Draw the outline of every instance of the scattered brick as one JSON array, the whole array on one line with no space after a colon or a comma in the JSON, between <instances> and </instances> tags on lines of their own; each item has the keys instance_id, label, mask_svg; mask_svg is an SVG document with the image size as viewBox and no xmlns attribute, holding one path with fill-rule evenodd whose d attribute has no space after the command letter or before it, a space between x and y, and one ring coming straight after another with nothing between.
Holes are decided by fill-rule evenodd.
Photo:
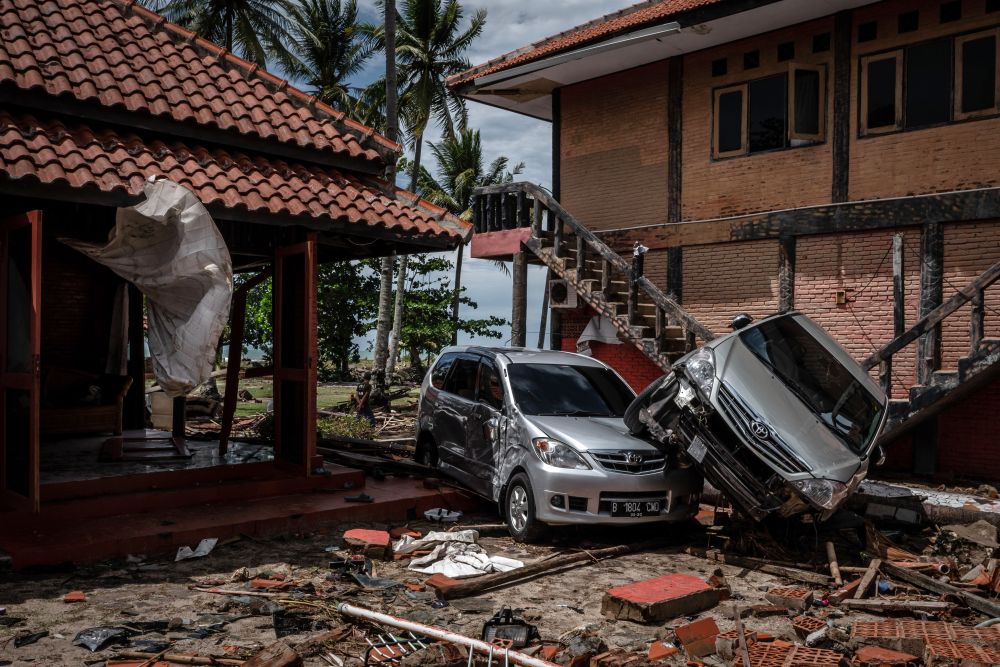
<instances>
[{"instance_id":1,"label":"scattered brick","mask_svg":"<svg viewBox=\"0 0 1000 667\"><path fill-rule=\"evenodd\" d=\"M426 585L424 584L412 582L406 582L405 585L407 589L413 592L421 592L426 591Z\"/></svg>"},{"instance_id":2,"label":"scattered brick","mask_svg":"<svg viewBox=\"0 0 1000 667\"><path fill-rule=\"evenodd\" d=\"M827 627L827 623L819 618L806 616L797 616L792 621L792 626L798 636L803 639L812 633Z\"/></svg>"},{"instance_id":3,"label":"scattered brick","mask_svg":"<svg viewBox=\"0 0 1000 667\"><path fill-rule=\"evenodd\" d=\"M708 578L707 583L717 591L720 601L731 599L731 588L725 577L724 572L720 569L716 569L710 577Z\"/></svg>"},{"instance_id":4,"label":"scattered brick","mask_svg":"<svg viewBox=\"0 0 1000 667\"><path fill-rule=\"evenodd\" d=\"M831 604L838 605L844 600L848 598L852 598L860 584L862 578L859 577L843 586L835 591L829 594L828 599L830 600Z\"/></svg>"},{"instance_id":5,"label":"scattered brick","mask_svg":"<svg viewBox=\"0 0 1000 667\"><path fill-rule=\"evenodd\" d=\"M647 656L649 661L658 661L666 658L679 652L679 650L674 644L661 641L655 641L650 647Z\"/></svg>"},{"instance_id":6,"label":"scattered brick","mask_svg":"<svg viewBox=\"0 0 1000 667\"><path fill-rule=\"evenodd\" d=\"M781 605L756 605L749 608L752 615L757 618L763 618L775 616L788 616L789 612L787 608Z\"/></svg>"},{"instance_id":7,"label":"scattered brick","mask_svg":"<svg viewBox=\"0 0 1000 667\"><path fill-rule=\"evenodd\" d=\"M443 574L437 573L428 578L424 583L426 586L434 589L440 593L454 585L460 582L458 580L447 576Z\"/></svg>"},{"instance_id":8,"label":"scattered brick","mask_svg":"<svg viewBox=\"0 0 1000 667\"><path fill-rule=\"evenodd\" d=\"M734 629L718 634L715 639L715 651L723 660L732 661L736 658L738 650L738 634L735 628ZM757 633L751 630L744 628L744 636L748 646L758 641Z\"/></svg>"},{"instance_id":9,"label":"scattered brick","mask_svg":"<svg viewBox=\"0 0 1000 667\"><path fill-rule=\"evenodd\" d=\"M250 581L250 589L277 590L286 589L291 587L292 583L279 580L264 578L256 578Z\"/></svg>"},{"instance_id":10,"label":"scattered brick","mask_svg":"<svg viewBox=\"0 0 1000 667\"><path fill-rule=\"evenodd\" d=\"M675 629L675 635L689 657L698 658L715 652L716 638L720 631L714 619L708 617Z\"/></svg>"},{"instance_id":11,"label":"scattered brick","mask_svg":"<svg viewBox=\"0 0 1000 667\"><path fill-rule=\"evenodd\" d=\"M923 658L926 667L947 667L970 664L983 665L1000 665L1000 650L990 647L938 638L928 638Z\"/></svg>"},{"instance_id":12,"label":"scattered brick","mask_svg":"<svg viewBox=\"0 0 1000 667\"><path fill-rule=\"evenodd\" d=\"M812 591L806 589L789 587L787 588L774 588L770 590L765 594L765 598L774 605L780 605L792 609L805 610L811 605L814 595Z\"/></svg>"},{"instance_id":13,"label":"scattered brick","mask_svg":"<svg viewBox=\"0 0 1000 667\"><path fill-rule=\"evenodd\" d=\"M555 659L556 655L560 652L562 646L556 645L544 645L541 651L541 655L544 660L551 662Z\"/></svg>"},{"instance_id":14,"label":"scattered brick","mask_svg":"<svg viewBox=\"0 0 1000 667\"><path fill-rule=\"evenodd\" d=\"M390 537L395 540L400 539L405 536L409 536L415 539L419 539L423 536L421 532L411 529L406 526L399 526L393 528L389 531Z\"/></svg>"},{"instance_id":15,"label":"scattered brick","mask_svg":"<svg viewBox=\"0 0 1000 667\"><path fill-rule=\"evenodd\" d=\"M385 559L391 555L391 538L388 532L379 530L359 529L354 529L344 532L343 541L350 547L361 550L368 558Z\"/></svg>"},{"instance_id":16,"label":"scattered brick","mask_svg":"<svg viewBox=\"0 0 1000 667\"><path fill-rule=\"evenodd\" d=\"M640 622L652 622L666 620L680 616L696 614L715 606L719 600L718 593L705 582L697 577L677 573L609 589L605 594L602 601L602 613L610 618Z\"/></svg>"},{"instance_id":17,"label":"scattered brick","mask_svg":"<svg viewBox=\"0 0 1000 667\"><path fill-rule=\"evenodd\" d=\"M64 603L71 603L86 602L86 595L81 591L74 591L67 593L64 597Z\"/></svg>"},{"instance_id":18,"label":"scattered brick","mask_svg":"<svg viewBox=\"0 0 1000 667\"><path fill-rule=\"evenodd\" d=\"M851 636L851 645L856 648L866 645L872 645L917 655L924 655L928 641L936 639L974 644L1000 650L1000 627L977 628L939 621L925 621L894 619L874 622L857 622L853 624Z\"/></svg>"},{"instance_id":19,"label":"scattered brick","mask_svg":"<svg viewBox=\"0 0 1000 667\"><path fill-rule=\"evenodd\" d=\"M911 667L920 659L916 656L908 653L896 651L874 646L866 646L859 649L854 655L854 663L859 667Z\"/></svg>"}]
</instances>

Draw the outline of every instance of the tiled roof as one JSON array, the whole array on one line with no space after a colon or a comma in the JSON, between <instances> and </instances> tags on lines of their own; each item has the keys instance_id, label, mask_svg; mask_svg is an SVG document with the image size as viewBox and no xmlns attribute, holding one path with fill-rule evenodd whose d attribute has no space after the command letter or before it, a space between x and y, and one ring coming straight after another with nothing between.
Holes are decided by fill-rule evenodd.
<instances>
[{"instance_id":1,"label":"tiled roof","mask_svg":"<svg viewBox=\"0 0 1000 667\"><path fill-rule=\"evenodd\" d=\"M118 191L138 195L147 176L162 175L189 188L207 206L326 220L337 219L403 233L415 233L455 239L469 235L471 226L433 205L399 189L393 189L394 198L386 181L349 174L333 168L298 164L175 142L144 139L106 129L93 130L85 125L67 126L60 122L0 111L0 180L59 185L110 193Z\"/></svg>"},{"instance_id":2,"label":"tiled roof","mask_svg":"<svg viewBox=\"0 0 1000 667\"><path fill-rule=\"evenodd\" d=\"M0 84L12 84L22 90L39 90L53 96L67 96L106 108L117 108L302 147L380 162L394 158L399 146L281 80L129 0L0 0Z\"/></svg>"},{"instance_id":3,"label":"tiled roof","mask_svg":"<svg viewBox=\"0 0 1000 667\"><path fill-rule=\"evenodd\" d=\"M457 86L489 74L504 70L623 33L664 22L681 13L706 6L722 3L727 0L651 0L621 10L547 38L523 48L504 55L449 78L448 86Z\"/></svg>"}]
</instances>

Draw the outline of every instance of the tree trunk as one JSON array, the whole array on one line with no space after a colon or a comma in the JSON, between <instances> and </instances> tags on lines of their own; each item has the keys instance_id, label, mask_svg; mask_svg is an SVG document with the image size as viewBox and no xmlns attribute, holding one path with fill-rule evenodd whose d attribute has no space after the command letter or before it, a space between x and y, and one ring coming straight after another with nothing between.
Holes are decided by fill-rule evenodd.
<instances>
[{"instance_id":1,"label":"tree trunk","mask_svg":"<svg viewBox=\"0 0 1000 667\"><path fill-rule=\"evenodd\" d=\"M375 358L373 378L372 404L386 404L386 389L384 373L388 349L389 332L391 325L392 281L393 257L383 257L380 274L379 306L374 354ZM398 98L395 52L396 32L396 8L394 0L387 0L384 4L385 57L386 77L386 137L393 141L398 141ZM386 179L390 184L395 185L396 164L390 161L386 169Z\"/></svg>"},{"instance_id":2,"label":"tree trunk","mask_svg":"<svg viewBox=\"0 0 1000 667\"><path fill-rule=\"evenodd\" d=\"M464 244L458 247L455 268L454 291L452 306L452 314L453 330L451 342L452 345L457 345L457 341L460 316L460 306L461 278L464 250Z\"/></svg>"},{"instance_id":3,"label":"tree trunk","mask_svg":"<svg viewBox=\"0 0 1000 667\"><path fill-rule=\"evenodd\" d=\"M414 375L418 382L422 381L424 375L426 371L421 359L419 349L412 347L409 348L410 360L410 367Z\"/></svg>"},{"instance_id":4,"label":"tree trunk","mask_svg":"<svg viewBox=\"0 0 1000 667\"><path fill-rule=\"evenodd\" d=\"M408 260L407 256L401 256L398 268L396 290L394 316L391 340L389 346L389 352L386 370L387 381L391 382L391 378L394 373L400 350L400 341L405 293L405 281L408 265ZM416 135L414 158L411 168L409 191L416 193L417 189L422 149L422 132Z\"/></svg>"}]
</instances>

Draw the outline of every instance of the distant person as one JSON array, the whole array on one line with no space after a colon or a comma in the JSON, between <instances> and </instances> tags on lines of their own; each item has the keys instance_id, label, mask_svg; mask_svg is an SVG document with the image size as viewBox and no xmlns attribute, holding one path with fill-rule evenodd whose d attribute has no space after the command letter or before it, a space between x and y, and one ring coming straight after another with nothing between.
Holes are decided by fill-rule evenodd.
<instances>
[{"instance_id":1,"label":"distant person","mask_svg":"<svg viewBox=\"0 0 1000 667\"><path fill-rule=\"evenodd\" d=\"M372 385L370 372L365 372L362 381L357 387L353 398L358 416L367 419L374 428L376 422L375 416L371 406Z\"/></svg>"}]
</instances>

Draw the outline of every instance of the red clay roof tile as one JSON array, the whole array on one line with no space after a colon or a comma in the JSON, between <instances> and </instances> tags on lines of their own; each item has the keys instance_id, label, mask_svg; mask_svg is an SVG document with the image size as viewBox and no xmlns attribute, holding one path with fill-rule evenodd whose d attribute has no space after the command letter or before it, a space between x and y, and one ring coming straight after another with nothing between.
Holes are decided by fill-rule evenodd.
<instances>
[{"instance_id":1,"label":"red clay roof tile","mask_svg":"<svg viewBox=\"0 0 1000 667\"><path fill-rule=\"evenodd\" d=\"M159 174L187 187L206 205L215 203L222 207L325 220L339 220L406 233L417 233L455 239L469 235L470 226L436 206L374 177L362 177L332 168L292 163L177 142L151 141L105 129L95 131L85 125L66 126L59 121L0 111L0 179L35 181L47 185L65 183L74 188L95 188L102 192L140 193L145 178Z\"/></svg>"},{"instance_id":2,"label":"red clay roof tile","mask_svg":"<svg viewBox=\"0 0 1000 667\"><path fill-rule=\"evenodd\" d=\"M40 89L53 96L66 95L106 107L119 107L229 131L323 151L354 156L380 163L394 158L399 146L276 77L173 24L130 0L0 0L0 83L12 84L23 90Z\"/></svg>"},{"instance_id":3,"label":"red clay roof tile","mask_svg":"<svg viewBox=\"0 0 1000 667\"><path fill-rule=\"evenodd\" d=\"M448 85L453 87L470 82L476 78L534 61L550 55L633 30L660 23L689 10L720 3L727 0L649 0L604 16L481 64L448 78Z\"/></svg>"}]
</instances>

